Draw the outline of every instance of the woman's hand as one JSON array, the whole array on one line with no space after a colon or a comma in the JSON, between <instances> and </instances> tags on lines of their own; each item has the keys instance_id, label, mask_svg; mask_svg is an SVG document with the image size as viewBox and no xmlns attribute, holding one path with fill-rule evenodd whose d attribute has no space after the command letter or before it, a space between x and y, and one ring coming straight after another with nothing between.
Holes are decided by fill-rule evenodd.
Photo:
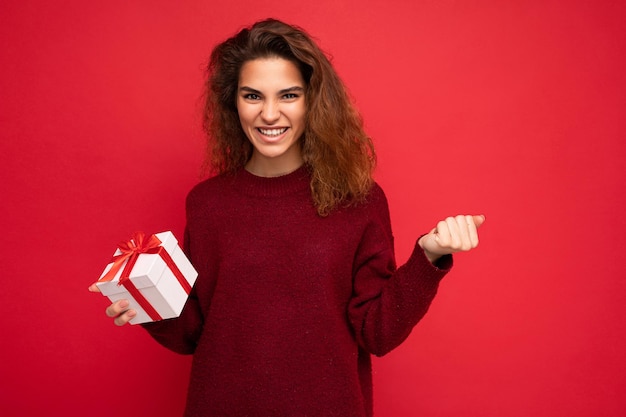
<instances>
[{"instance_id":1,"label":"woman's hand","mask_svg":"<svg viewBox=\"0 0 626 417\"><path fill-rule=\"evenodd\" d=\"M106 308L105 313L107 316L114 319L114 323L118 326L122 326L129 322L137 313L133 310L128 308L129 304L127 300L118 300ZM101 292L95 283L88 288L90 292Z\"/></svg>"},{"instance_id":2,"label":"woman's hand","mask_svg":"<svg viewBox=\"0 0 626 417\"><path fill-rule=\"evenodd\" d=\"M482 215L459 215L455 217L449 217L444 220L439 222L436 227L428 234L421 237L418 243L423 250L428 259L433 263L442 256L445 255L463 251L468 251L475 248L479 242L477 230L483 223L486 218Z\"/></svg>"}]
</instances>

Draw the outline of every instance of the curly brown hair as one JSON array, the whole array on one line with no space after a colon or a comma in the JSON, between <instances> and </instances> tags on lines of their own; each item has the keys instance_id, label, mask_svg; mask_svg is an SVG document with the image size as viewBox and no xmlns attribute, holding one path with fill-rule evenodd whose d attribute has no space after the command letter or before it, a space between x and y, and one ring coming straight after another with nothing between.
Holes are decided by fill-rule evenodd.
<instances>
[{"instance_id":1,"label":"curly brown hair","mask_svg":"<svg viewBox=\"0 0 626 417\"><path fill-rule=\"evenodd\" d=\"M240 71L244 63L256 59L277 57L289 60L298 67L305 82L306 118L304 135L300 138L303 159L311 175L311 189L313 200L318 212L322 216L328 215L334 208L354 204L364 200L372 187L376 156L372 141L364 131L361 117L350 98L344 85L327 57L303 29L271 18L256 23L216 46L211 54L208 66L205 90L206 95L203 122L207 138L207 151L204 167L211 174L232 173L245 166L252 154L252 146L241 127L236 106L237 91Z\"/></svg>"}]
</instances>

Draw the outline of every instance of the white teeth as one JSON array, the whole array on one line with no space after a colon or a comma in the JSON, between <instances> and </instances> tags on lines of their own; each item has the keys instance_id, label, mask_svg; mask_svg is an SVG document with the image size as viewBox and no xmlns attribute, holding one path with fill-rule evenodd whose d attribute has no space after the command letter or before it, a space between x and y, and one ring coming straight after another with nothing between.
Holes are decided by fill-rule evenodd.
<instances>
[{"instance_id":1,"label":"white teeth","mask_svg":"<svg viewBox=\"0 0 626 417\"><path fill-rule=\"evenodd\" d=\"M269 136L277 136L283 134L287 129L288 128L276 129L263 129L259 128L258 130L264 135Z\"/></svg>"}]
</instances>

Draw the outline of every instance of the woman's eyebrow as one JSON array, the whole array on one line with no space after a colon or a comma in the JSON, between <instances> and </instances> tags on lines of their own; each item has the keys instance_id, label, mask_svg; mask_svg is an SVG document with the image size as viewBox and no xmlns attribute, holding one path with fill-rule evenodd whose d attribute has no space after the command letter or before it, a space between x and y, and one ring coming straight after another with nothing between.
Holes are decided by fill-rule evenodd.
<instances>
[{"instance_id":1,"label":"woman's eyebrow","mask_svg":"<svg viewBox=\"0 0 626 417\"><path fill-rule=\"evenodd\" d=\"M244 91L250 93L258 95L261 95L261 92L252 88L245 86L243 86L239 88L240 91Z\"/></svg>"},{"instance_id":2,"label":"woman's eyebrow","mask_svg":"<svg viewBox=\"0 0 626 417\"><path fill-rule=\"evenodd\" d=\"M304 92L304 88L303 88L299 86L295 86L285 89L279 91L279 94L283 94L293 92Z\"/></svg>"}]
</instances>

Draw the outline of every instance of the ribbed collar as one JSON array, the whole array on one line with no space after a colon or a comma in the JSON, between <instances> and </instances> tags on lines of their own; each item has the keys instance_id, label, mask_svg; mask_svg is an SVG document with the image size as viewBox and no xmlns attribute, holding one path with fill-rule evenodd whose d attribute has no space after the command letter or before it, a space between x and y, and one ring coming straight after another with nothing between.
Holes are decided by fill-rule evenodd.
<instances>
[{"instance_id":1,"label":"ribbed collar","mask_svg":"<svg viewBox=\"0 0 626 417\"><path fill-rule=\"evenodd\" d=\"M304 191L310 192L310 176L306 166L302 165L299 169L288 174L276 177L261 177L253 174L242 168L236 175L235 183L236 189L247 195L268 198L284 196Z\"/></svg>"}]
</instances>

